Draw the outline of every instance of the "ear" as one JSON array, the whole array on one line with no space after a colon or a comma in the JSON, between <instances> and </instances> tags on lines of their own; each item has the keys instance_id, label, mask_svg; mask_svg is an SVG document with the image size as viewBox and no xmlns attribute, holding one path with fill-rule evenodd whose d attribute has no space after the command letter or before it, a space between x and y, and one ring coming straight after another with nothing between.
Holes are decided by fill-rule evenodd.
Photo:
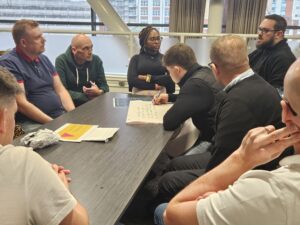
<instances>
[{"instance_id":1,"label":"ear","mask_svg":"<svg viewBox=\"0 0 300 225\"><path fill-rule=\"evenodd\" d=\"M3 133L5 131L6 117L6 113L5 115L6 108L0 108L0 133Z\"/></svg>"},{"instance_id":2,"label":"ear","mask_svg":"<svg viewBox=\"0 0 300 225\"><path fill-rule=\"evenodd\" d=\"M27 43L26 45L26 41L23 37L20 41L20 45L23 47L26 47Z\"/></svg>"},{"instance_id":3,"label":"ear","mask_svg":"<svg viewBox=\"0 0 300 225\"><path fill-rule=\"evenodd\" d=\"M275 34L275 38L280 39L282 39L284 36L284 32L282 31L277 31Z\"/></svg>"},{"instance_id":4,"label":"ear","mask_svg":"<svg viewBox=\"0 0 300 225\"><path fill-rule=\"evenodd\" d=\"M214 74L216 79L219 80L220 74L218 67L213 63L212 65L211 63L211 69L213 73Z\"/></svg>"},{"instance_id":5,"label":"ear","mask_svg":"<svg viewBox=\"0 0 300 225\"><path fill-rule=\"evenodd\" d=\"M71 49L73 56L76 52L76 48L72 46Z\"/></svg>"},{"instance_id":6,"label":"ear","mask_svg":"<svg viewBox=\"0 0 300 225\"><path fill-rule=\"evenodd\" d=\"M180 72L180 67L176 65L175 64L174 68L177 74L181 73Z\"/></svg>"}]
</instances>

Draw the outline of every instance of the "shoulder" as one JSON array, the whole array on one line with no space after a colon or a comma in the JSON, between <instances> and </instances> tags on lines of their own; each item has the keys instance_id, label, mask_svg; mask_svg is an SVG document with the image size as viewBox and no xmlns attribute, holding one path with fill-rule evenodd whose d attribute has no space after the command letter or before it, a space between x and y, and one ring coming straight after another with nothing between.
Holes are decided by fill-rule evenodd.
<instances>
[{"instance_id":1,"label":"shoulder","mask_svg":"<svg viewBox=\"0 0 300 225\"><path fill-rule=\"evenodd\" d=\"M294 54L292 53L291 49L288 44L288 43L284 41L281 43L279 43L277 47L271 52L270 57L270 58L274 59L278 59L285 60L287 58L295 58Z\"/></svg>"},{"instance_id":2,"label":"shoulder","mask_svg":"<svg viewBox=\"0 0 300 225\"><path fill-rule=\"evenodd\" d=\"M265 92L270 92L270 91L275 93L275 89L267 82L261 77L259 75L255 74L254 75L243 80L234 86L228 91L228 95L231 96L237 95L235 94L238 93L241 95L236 97L244 98L244 95L248 95L251 94L256 95L260 95ZM252 88L255 87L257 88Z\"/></svg>"},{"instance_id":3,"label":"shoulder","mask_svg":"<svg viewBox=\"0 0 300 225\"><path fill-rule=\"evenodd\" d=\"M59 61L66 61L67 60L67 56L66 53L64 53L60 54L60 55L56 57L56 62Z\"/></svg>"},{"instance_id":4,"label":"shoulder","mask_svg":"<svg viewBox=\"0 0 300 225\"><path fill-rule=\"evenodd\" d=\"M102 62L101 58L97 55L93 54L93 56L92 60L95 61L93 60L98 61Z\"/></svg>"},{"instance_id":5,"label":"shoulder","mask_svg":"<svg viewBox=\"0 0 300 225\"><path fill-rule=\"evenodd\" d=\"M136 60L140 58L143 58L143 54L136 54L132 56L131 60Z\"/></svg>"},{"instance_id":6,"label":"shoulder","mask_svg":"<svg viewBox=\"0 0 300 225\"><path fill-rule=\"evenodd\" d=\"M55 67L54 66L50 60L46 55L42 54L39 56L39 58L41 63L45 64L51 68Z\"/></svg>"},{"instance_id":7,"label":"shoulder","mask_svg":"<svg viewBox=\"0 0 300 225\"><path fill-rule=\"evenodd\" d=\"M17 65L21 63L20 60L20 58L17 53L13 50L5 54L0 57L0 64L4 66L6 65L10 65L14 64Z\"/></svg>"},{"instance_id":8,"label":"shoulder","mask_svg":"<svg viewBox=\"0 0 300 225\"><path fill-rule=\"evenodd\" d=\"M205 67L202 68L194 73L191 78L188 79L187 84L192 85L196 87L201 88L204 86L207 88L212 89L215 85L217 81L215 79L213 75L211 70L209 68Z\"/></svg>"},{"instance_id":9,"label":"shoulder","mask_svg":"<svg viewBox=\"0 0 300 225\"><path fill-rule=\"evenodd\" d=\"M5 146L0 148L1 156L1 161L5 159L5 163L8 167L9 164L9 168L13 169L13 167L16 171L20 170L21 171L25 171L32 170L32 168L37 168L38 170L38 165L45 163L45 160L43 159L35 152L30 148L19 146L7 145Z\"/></svg>"},{"instance_id":10,"label":"shoulder","mask_svg":"<svg viewBox=\"0 0 300 225\"><path fill-rule=\"evenodd\" d=\"M142 58L142 55L140 54L135 54L137 55L132 56L130 60L130 63L135 62L140 58Z\"/></svg>"}]
</instances>

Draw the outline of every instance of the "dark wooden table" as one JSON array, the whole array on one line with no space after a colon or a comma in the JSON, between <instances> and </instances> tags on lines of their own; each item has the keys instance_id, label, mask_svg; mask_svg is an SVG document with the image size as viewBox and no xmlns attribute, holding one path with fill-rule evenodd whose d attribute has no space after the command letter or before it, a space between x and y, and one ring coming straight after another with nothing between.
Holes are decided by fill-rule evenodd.
<instances>
[{"instance_id":1,"label":"dark wooden table","mask_svg":"<svg viewBox=\"0 0 300 225\"><path fill-rule=\"evenodd\" d=\"M54 130L66 123L71 123L94 124L103 127L119 127L120 129L109 143L95 142L85 142L79 143L61 142L56 145L38 151L45 159L52 163L56 163L62 165L66 168L71 170L71 191L81 204L87 208L92 225L113 225L118 221L135 194L144 179L171 136L172 132L164 131L162 125L129 125L125 124L128 107L116 108L113 107L113 97L126 98L129 94L111 93L107 93L56 119L44 127Z\"/></svg>"}]
</instances>

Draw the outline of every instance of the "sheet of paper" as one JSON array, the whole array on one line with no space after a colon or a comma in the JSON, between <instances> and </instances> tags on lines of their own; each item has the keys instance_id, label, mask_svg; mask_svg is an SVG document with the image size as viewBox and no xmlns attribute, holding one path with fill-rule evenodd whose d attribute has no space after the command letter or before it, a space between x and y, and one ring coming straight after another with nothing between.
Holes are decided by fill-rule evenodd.
<instances>
[{"instance_id":1,"label":"sheet of paper","mask_svg":"<svg viewBox=\"0 0 300 225\"><path fill-rule=\"evenodd\" d=\"M115 133L120 129L118 128L94 128L90 130L84 136L82 140L85 141L103 141L107 142L109 139L109 138L113 137Z\"/></svg>"},{"instance_id":2,"label":"sheet of paper","mask_svg":"<svg viewBox=\"0 0 300 225\"><path fill-rule=\"evenodd\" d=\"M137 100L141 100L141 97L139 96L131 96L129 97L119 97L113 98L113 106L116 108L121 108L128 107L130 102L130 101ZM143 101L152 101L153 96L143 96Z\"/></svg>"},{"instance_id":3,"label":"sheet of paper","mask_svg":"<svg viewBox=\"0 0 300 225\"><path fill-rule=\"evenodd\" d=\"M63 141L77 142L81 142L82 138L87 132L93 128L98 127L95 125L81 124L77 124L67 123L66 124L54 131L60 135L60 140Z\"/></svg>"},{"instance_id":4,"label":"sheet of paper","mask_svg":"<svg viewBox=\"0 0 300 225\"><path fill-rule=\"evenodd\" d=\"M54 131L60 135L60 140L63 141L75 142L88 141L102 141L106 142L117 132L119 128L100 128L96 125L78 124L76 124L68 123Z\"/></svg>"},{"instance_id":5,"label":"sheet of paper","mask_svg":"<svg viewBox=\"0 0 300 225\"><path fill-rule=\"evenodd\" d=\"M133 101L130 101L127 117L126 123L131 124L162 124L163 122L163 117L168 110L169 110L172 105L173 104L167 104L155 105L150 101L146 101L137 100Z\"/></svg>"}]
</instances>

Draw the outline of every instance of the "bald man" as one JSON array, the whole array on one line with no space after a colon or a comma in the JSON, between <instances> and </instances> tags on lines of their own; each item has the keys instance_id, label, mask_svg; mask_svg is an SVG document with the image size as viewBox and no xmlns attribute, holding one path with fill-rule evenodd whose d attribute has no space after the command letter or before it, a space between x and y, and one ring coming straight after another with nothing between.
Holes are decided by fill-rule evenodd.
<instances>
[{"instance_id":1,"label":"bald man","mask_svg":"<svg viewBox=\"0 0 300 225\"><path fill-rule=\"evenodd\" d=\"M219 224L242 225L255 224L255 225L278 224L300 224L300 218L299 210L300 198L300 105L300 59L291 65L284 79L284 97L281 102L282 110L282 120L287 126L277 130L271 125L250 130L244 138L239 148L235 151L221 164L203 176L194 181L171 200L164 214L164 223L157 223L168 225L215 225ZM282 153L286 147L293 145L295 150L296 155L287 157L281 160L279 169L272 171L255 170L249 171L254 168L270 161Z\"/></svg>"},{"instance_id":2,"label":"bald man","mask_svg":"<svg viewBox=\"0 0 300 225\"><path fill-rule=\"evenodd\" d=\"M110 91L105 77L102 60L96 55L92 54L93 44L91 40L87 35L83 34L79 34L73 37L71 44L65 52L56 58L55 66L57 71L60 76L62 82L65 87L69 92L76 106L78 106L104 93Z\"/></svg>"}]
</instances>

